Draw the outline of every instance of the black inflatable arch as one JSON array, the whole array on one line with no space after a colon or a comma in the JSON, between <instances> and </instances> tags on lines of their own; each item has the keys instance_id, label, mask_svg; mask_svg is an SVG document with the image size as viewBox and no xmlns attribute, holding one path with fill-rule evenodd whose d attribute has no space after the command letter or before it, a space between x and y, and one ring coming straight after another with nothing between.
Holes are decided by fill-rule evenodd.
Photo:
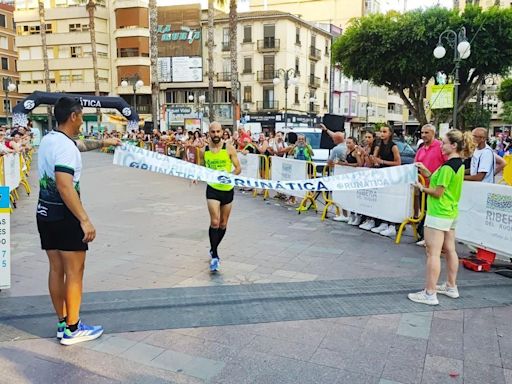
<instances>
[{"instance_id":1,"label":"black inflatable arch","mask_svg":"<svg viewBox=\"0 0 512 384\"><path fill-rule=\"evenodd\" d=\"M127 130L138 130L139 116L135 111L123 98L119 97L84 95L64 93L53 93L36 91L27 97L13 108L13 125L27 126L28 122L28 115L34 109L41 104L54 105L59 98L64 96L79 99L83 107L102 108L116 108L128 121Z\"/></svg>"}]
</instances>

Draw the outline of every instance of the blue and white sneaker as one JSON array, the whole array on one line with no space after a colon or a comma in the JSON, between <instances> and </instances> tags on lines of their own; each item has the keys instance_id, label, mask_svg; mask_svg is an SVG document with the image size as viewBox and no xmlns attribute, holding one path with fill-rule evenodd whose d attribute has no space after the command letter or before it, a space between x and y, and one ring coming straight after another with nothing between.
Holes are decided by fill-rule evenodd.
<instances>
[{"instance_id":1,"label":"blue and white sneaker","mask_svg":"<svg viewBox=\"0 0 512 384\"><path fill-rule=\"evenodd\" d=\"M57 334L56 336L59 340L63 338L64 333L66 326L66 322L64 321L57 323Z\"/></svg>"},{"instance_id":2,"label":"blue and white sneaker","mask_svg":"<svg viewBox=\"0 0 512 384\"><path fill-rule=\"evenodd\" d=\"M217 272L219 270L220 266L220 260L217 258L212 258L210 262L210 271L213 272Z\"/></svg>"},{"instance_id":3,"label":"blue and white sneaker","mask_svg":"<svg viewBox=\"0 0 512 384\"><path fill-rule=\"evenodd\" d=\"M104 330L101 326L89 326L81 322L78 323L78 327L76 331L72 332L67 327L65 330L61 342L62 345L71 345L82 342L87 341L93 340L98 338L102 335Z\"/></svg>"}]
</instances>

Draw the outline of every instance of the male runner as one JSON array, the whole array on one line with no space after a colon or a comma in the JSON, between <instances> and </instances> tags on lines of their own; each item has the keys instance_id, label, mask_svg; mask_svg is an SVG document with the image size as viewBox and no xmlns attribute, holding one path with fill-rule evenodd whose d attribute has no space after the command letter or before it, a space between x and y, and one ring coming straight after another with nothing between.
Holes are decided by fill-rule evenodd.
<instances>
[{"instance_id":1,"label":"male runner","mask_svg":"<svg viewBox=\"0 0 512 384\"><path fill-rule=\"evenodd\" d=\"M206 191L207 204L210 216L210 221L209 236L211 248L209 252L211 257L210 266L210 272L218 272L220 265L219 256L217 252L218 247L226 232L227 224L232 207L232 203L234 196L234 186L230 185L213 183L208 183ZM218 171L223 171L237 175L241 173L241 168L234 145L227 144L222 141L223 129L220 123L216 122L212 122L209 127L209 137L207 146L201 152L206 167Z\"/></svg>"},{"instance_id":2,"label":"male runner","mask_svg":"<svg viewBox=\"0 0 512 384\"><path fill-rule=\"evenodd\" d=\"M42 246L49 258L49 288L51 299L59 320L57 327L57 336L64 346L98 338L103 332L102 326L88 326L80 321L79 314L82 292L82 283L85 259L88 243L94 240L96 234L95 229L80 201L80 177L82 164L80 152L92 150L105 146L117 145L121 143L119 139L93 140L73 140L79 134L82 123L82 107L80 101L70 97L62 97L55 103L54 114L58 124L57 130L50 131L41 141L38 153L38 169L40 180L40 190L37 208L37 224Z\"/></svg>"}]
</instances>

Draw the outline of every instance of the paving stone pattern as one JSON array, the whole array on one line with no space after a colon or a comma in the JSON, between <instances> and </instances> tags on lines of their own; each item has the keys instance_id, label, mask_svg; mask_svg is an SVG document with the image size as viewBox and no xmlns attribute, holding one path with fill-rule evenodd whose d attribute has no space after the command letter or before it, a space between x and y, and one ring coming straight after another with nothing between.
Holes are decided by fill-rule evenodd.
<instances>
[{"instance_id":1,"label":"paving stone pattern","mask_svg":"<svg viewBox=\"0 0 512 384\"><path fill-rule=\"evenodd\" d=\"M441 306L432 308L408 302L405 293L422 287L424 268L423 250L411 244L414 240L408 235L399 247L389 240L331 220L322 223L311 211L300 215L287 207L237 192L235 207L226 237L221 246L222 273L212 276L207 272L208 218L204 203L204 186L193 186L183 180L110 166L112 158L100 153L86 153L84 159L82 197L99 234L87 257L83 320L102 323L108 332L97 341L62 348L53 337L55 324L46 287L47 260L39 249L34 217L36 194L22 198L12 219L13 288L0 293L0 383L314 383L381 384L438 383L512 384L512 290L509 280L490 274L480 274L460 270L460 300L441 297Z\"/></svg>"}]
</instances>

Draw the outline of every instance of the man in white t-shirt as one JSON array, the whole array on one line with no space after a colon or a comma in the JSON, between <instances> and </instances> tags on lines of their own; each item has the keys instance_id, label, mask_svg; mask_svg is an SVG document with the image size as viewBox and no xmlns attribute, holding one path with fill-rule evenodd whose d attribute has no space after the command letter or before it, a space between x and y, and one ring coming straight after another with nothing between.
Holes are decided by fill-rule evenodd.
<instances>
[{"instance_id":1,"label":"man in white t-shirt","mask_svg":"<svg viewBox=\"0 0 512 384\"><path fill-rule=\"evenodd\" d=\"M487 129L483 128L475 128L472 132L474 142L477 146L472 156L471 161L470 174L465 176L464 180L471 181L477 181L487 183L494 183L494 178L496 167L496 160L492 148L486 143L487 137Z\"/></svg>"},{"instance_id":2,"label":"man in white t-shirt","mask_svg":"<svg viewBox=\"0 0 512 384\"><path fill-rule=\"evenodd\" d=\"M62 96L55 104L54 115L58 124L58 129L49 132L41 141L38 153L38 168L40 189L37 207L37 223L42 249L46 251L50 263L49 274L49 291L58 318L57 335L63 345L69 345L98 338L103 332L102 326L88 326L81 322L79 316L82 291L82 283L85 259L88 243L94 240L96 232L80 200L80 178L82 164L80 152L111 146L120 145L121 141L116 138L101 140L76 140L83 122L81 102L77 99Z\"/></svg>"}]
</instances>

